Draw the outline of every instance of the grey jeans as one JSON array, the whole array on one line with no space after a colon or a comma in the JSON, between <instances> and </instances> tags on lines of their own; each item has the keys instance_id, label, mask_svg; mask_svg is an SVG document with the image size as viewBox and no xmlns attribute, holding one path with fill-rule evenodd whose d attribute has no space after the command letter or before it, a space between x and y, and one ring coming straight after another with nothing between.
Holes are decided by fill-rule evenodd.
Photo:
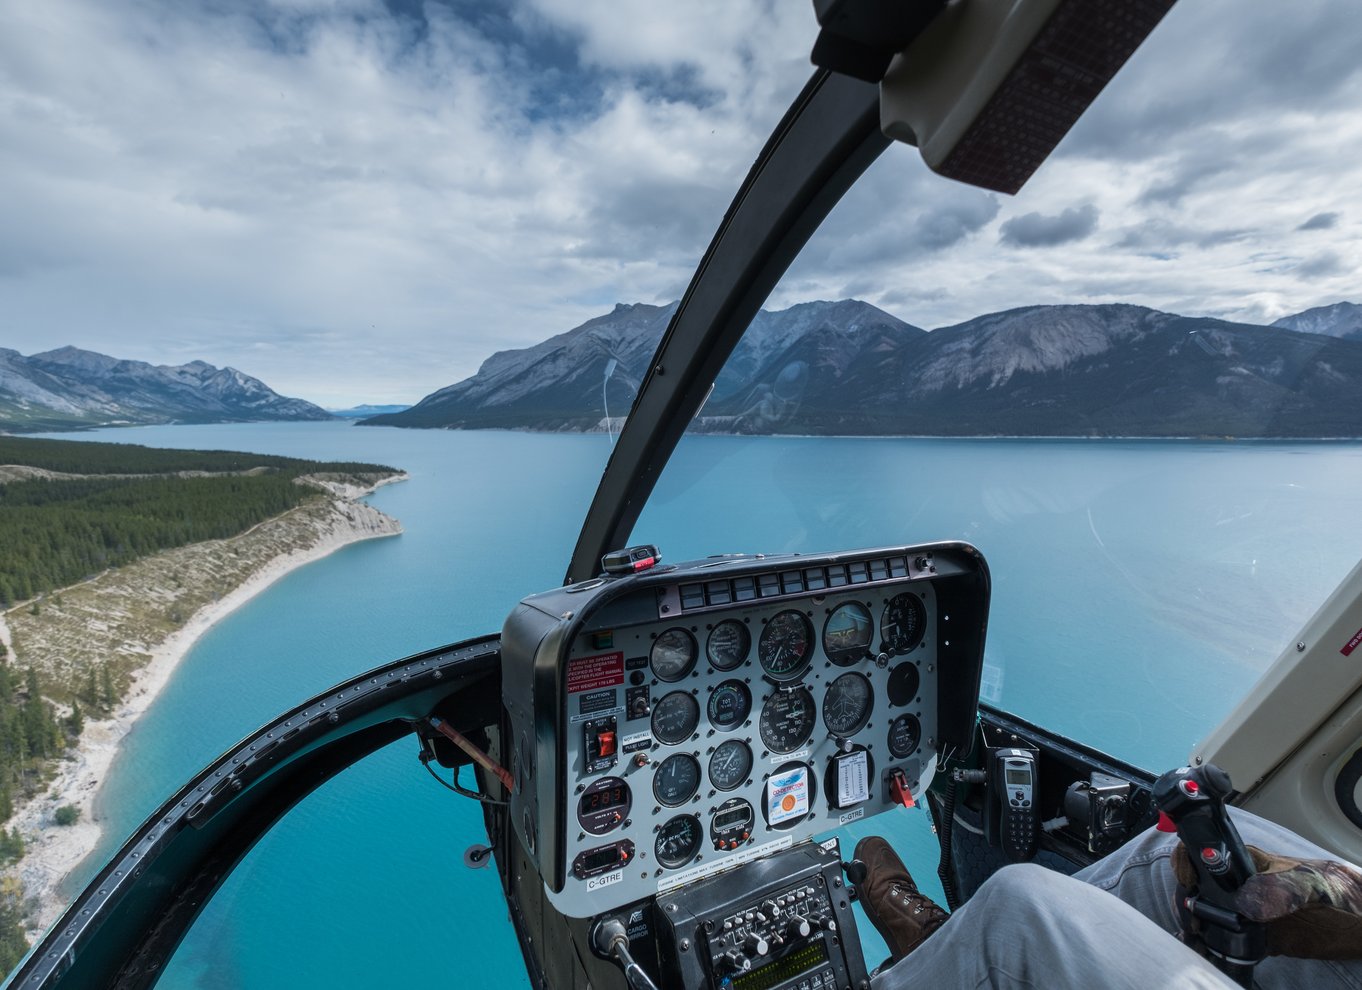
<instances>
[{"instance_id":1,"label":"grey jeans","mask_svg":"<svg viewBox=\"0 0 1362 990\"><path fill-rule=\"evenodd\" d=\"M1173 902L1175 883L1168 859L1177 837L1151 830L1072 878L1027 863L1004 868L991 877L951 919L913 954L874 979L874 990L909 988L1095 988L1119 990L1230 988L1237 986L1205 960L1169 935L1179 930ZM1255 986L1268 990L1362 990L1362 961L1338 962L1277 958L1266 959L1256 970ZM1300 858L1337 858L1282 827L1244 812L1232 813L1245 842L1278 853Z\"/></svg>"}]
</instances>

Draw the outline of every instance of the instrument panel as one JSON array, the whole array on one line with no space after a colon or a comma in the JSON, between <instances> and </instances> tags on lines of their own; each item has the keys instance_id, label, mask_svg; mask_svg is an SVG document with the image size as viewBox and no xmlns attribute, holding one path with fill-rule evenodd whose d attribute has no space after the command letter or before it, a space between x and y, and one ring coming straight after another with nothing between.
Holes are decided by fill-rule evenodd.
<instances>
[{"instance_id":1,"label":"instrument panel","mask_svg":"<svg viewBox=\"0 0 1362 990\"><path fill-rule=\"evenodd\" d=\"M555 642L554 753L540 749L539 770L558 777L538 784L538 813L522 817L521 835L528 851L551 840L558 848L538 854L549 900L564 914L582 918L682 886L859 819L916 801L936 769L943 616L936 583L957 569L927 550L852 560L805 558L691 564L605 597L571 616L572 628ZM530 784L524 739L517 778ZM546 638L538 644L540 675L547 671ZM571 588L556 593L553 608L572 599ZM544 815L546 799L558 802L559 814ZM503 640L515 643L511 620ZM542 716L536 734L544 743Z\"/></svg>"}]
</instances>

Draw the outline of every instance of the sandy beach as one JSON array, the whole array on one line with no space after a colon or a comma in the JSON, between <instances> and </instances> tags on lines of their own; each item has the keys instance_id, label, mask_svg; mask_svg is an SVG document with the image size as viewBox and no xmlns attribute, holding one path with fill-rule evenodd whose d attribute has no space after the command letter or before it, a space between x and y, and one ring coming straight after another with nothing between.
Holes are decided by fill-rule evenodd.
<instances>
[{"instance_id":1,"label":"sandy beach","mask_svg":"<svg viewBox=\"0 0 1362 990\"><path fill-rule=\"evenodd\" d=\"M138 654L150 656L133 674L131 685L109 719L86 719L78 747L57 763L57 773L41 794L19 805L5 827L18 829L26 844L25 857L5 872L22 880L27 911L27 936L34 942L57 918L67 902L58 891L64 879L93 849L101 837L101 825L94 813L94 799L126 735L161 692L190 648L210 627L288 573L354 542L400 534L401 523L357 499L377 488L323 483L331 496L323 505L294 510L231 540L182 548L142 561L153 570L165 570L163 558L224 548L234 556L241 556L244 548L256 554L241 582L194 611L180 627L157 641L151 636L136 644ZM52 818L58 808L70 804L80 809L79 821L69 826L57 826ZM0 613L0 640L10 645L16 634ZM31 661L23 654L24 637L19 636L19 668ZM214 581L221 581L221 570L208 568ZM17 609L10 617L16 625L23 616ZM383 481L382 485L406 478L402 475ZM69 598L73 588L56 594ZM284 550L270 555L270 547Z\"/></svg>"}]
</instances>

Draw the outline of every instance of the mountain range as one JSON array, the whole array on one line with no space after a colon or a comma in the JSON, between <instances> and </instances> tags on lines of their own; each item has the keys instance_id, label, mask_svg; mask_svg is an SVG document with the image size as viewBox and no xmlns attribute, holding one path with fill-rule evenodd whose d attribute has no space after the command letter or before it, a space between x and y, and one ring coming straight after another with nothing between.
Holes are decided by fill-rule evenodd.
<instances>
[{"instance_id":1,"label":"mountain range","mask_svg":"<svg viewBox=\"0 0 1362 990\"><path fill-rule=\"evenodd\" d=\"M731 357L691 429L698 432L850 435L1248 437L1362 437L1362 307L1348 303L1308 310L1265 326L1174 314L1126 304L1035 306L995 313L928 332L857 300L804 303L779 312L761 311ZM429 395L406 412L363 419L361 425L582 431L616 429L626 415L649 359L677 306L620 305L611 312L529 348L497 352L472 377Z\"/></svg>"},{"instance_id":2,"label":"mountain range","mask_svg":"<svg viewBox=\"0 0 1362 990\"><path fill-rule=\"evenodd\" d=\"M0 432L29 432L120 425L331 419L332 415L310 402L281 396L257 379L229 367L221 369L200 360L177 366L156 366L140 361L123 360L73 347L64 347L26 357L11 349L0 348Z\"/></svg>"}]
</instances>

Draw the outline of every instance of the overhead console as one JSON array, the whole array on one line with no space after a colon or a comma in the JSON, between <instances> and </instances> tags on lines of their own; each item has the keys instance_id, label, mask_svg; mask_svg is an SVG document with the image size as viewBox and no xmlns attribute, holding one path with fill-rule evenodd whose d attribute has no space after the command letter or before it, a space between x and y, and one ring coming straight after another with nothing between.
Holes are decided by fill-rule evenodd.
<instances>
[{"instance_id":1,"label":"overhead console","mask_svg":"<svg viewBox=\"0 0 1362 990\"><path fill-rule=\"evenodd\" d=\"M959 542L815 555L733 556L675 565L659 564L636 574L596 578L527 598L510 614L502 634L503 700L512 725L511 772L515 781L510 820L556 911L573 918L589 917L683 887L793 846L845 823L917 802L945 752L968 750L976 711L989 595L988 569L977 549Z\"/></svg>"}]
</instances>

